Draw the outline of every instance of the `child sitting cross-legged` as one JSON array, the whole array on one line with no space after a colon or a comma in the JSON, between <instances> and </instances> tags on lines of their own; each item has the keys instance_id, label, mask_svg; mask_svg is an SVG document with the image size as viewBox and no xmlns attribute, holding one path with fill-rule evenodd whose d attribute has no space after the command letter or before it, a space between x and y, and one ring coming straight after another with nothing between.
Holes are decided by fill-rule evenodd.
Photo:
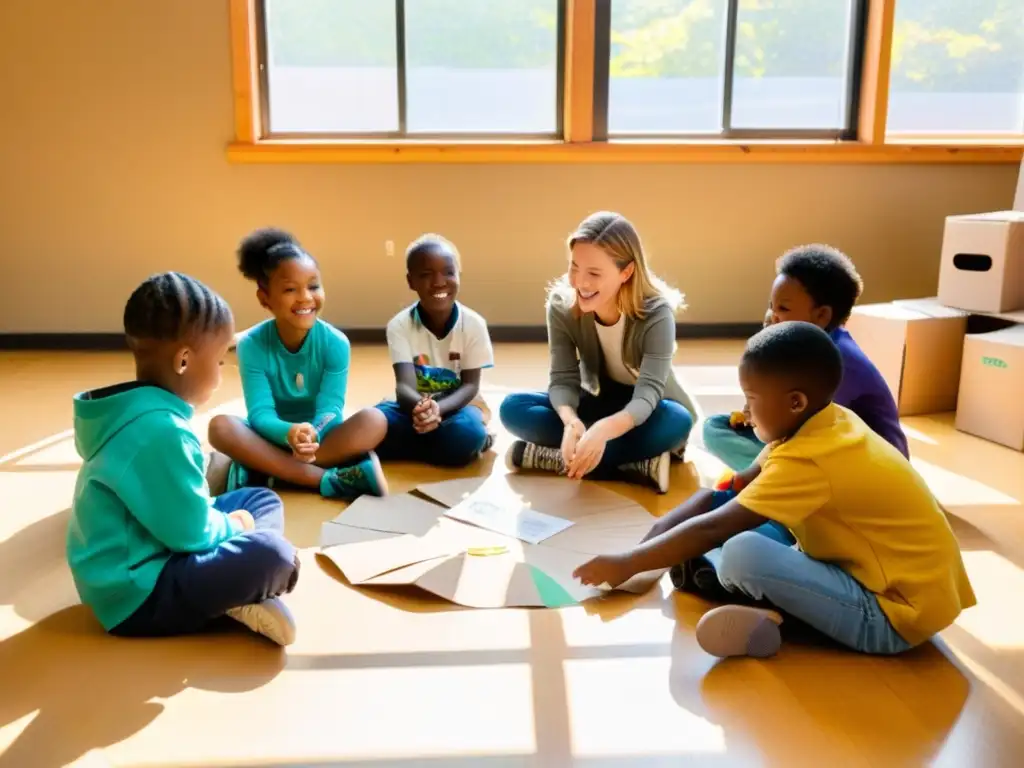
<instances>
[{"instance_id":1,"label":"child sitting cross-legged","mask_svg":"<svg viewBox=\"0 0 1024 768\"><path fill-rule=\"evenodd\" d=\"M874 654L896 654L925 642L976 603L956 538L927 485L902 454L851 411L831 401L842 378L841 355L827 333L811 323L789 321L765 328L748 342L738 373L758 438L768 445L756 463L743 472L739 495L703 490L656 523L641 543L630 552L596 558L577 568L576 575L584 584L617 586L638 573L670 567L704 555L713 562L724 596L741 604L720 606L706 614L697 625L697 640L710 655L767 657L779 650L783 615L792 616L851 649ZM788 527L799 545L796 549L759 532L769 519Z\"/></svg>"},{"instance_id":2,"label":"child sitting cross-legged","mask_svg":"<svg viewBox=\"0 0 1024 768\"><path fill-rule=\"evenodd\" d=\"M237 351L247 419L218 414L210 422L209 439L214 448L232 458L227 488L267 485L279 482L319 491L322 496L351 499L364 494L384 496L389 490L374 449L384 436L387 422L375 408L366 408L344 418L351 352L350 342L344 333L319 318L326 300L319 264L290 233L271 228L254 231L242 241L238 253L239 272L256 284L256 299L273 316L248 330L238 342Z\"/></svg>"},{"instance_id":3,"label":"child sitting cross-legged","mask_svg":"<svg viewBox=\"0 0 1024 768\"><path fill-rule=\"evenodd\" d=\"M438 235L425 235L410 244L406 254L408 286L420 297L416 303L401 310L387 325L387 341L396 381L396 398L377 405L388 421L386 438L375 450L382 460L417 461L440 466L464 467L489 448L492 440L486 426L489 411L479 394L482 369L493 366L493 351L485 319L456 300L459 292L459 255L453 244Z\"/></svg>"},{"instance_id":4,"label":"child sitting cross-legged","mask_svg":"<svg viewBox=\"0 0 1024 768\"><path fill-rule=\"evenodd\" d=\"M280 498L268 488L246 488L211 499L205 472L205 459L199 440L189 425L194 407L205 403L220 383L220 367L233 339L233 317L225 301L199 281L175 272L151 276L131 295L124 312L124 327L136 366L136 379L74 396L75 447L84 460L77 479L67 537L67 558L77 591L107 631L120 637L164 636L199 632L226 616L284 646L295 640L294 621L279 596L294 589L300 569L295 549L283 536L283 506Z\"/></svg>"},{"instance_id":5,"label":"child sitting cross-legged","mask_svg":"<svg viewBox=\"0 0 1024 768\"><path fill-rule=\"evenodd\" d=\"M770 306L765 318L765 325L791 320L810 322L826 330L838 347L843 363L843 376L834 397L836 403L852 410L871 428L905 455L909 455L907 439L900 425L897 406L890 389L881 374L844 327L862 290L862 281L852 261L837 249L824 245L807 245L792 249L779 258L776 266L777 274L771 289ZM703 425L703 438L706 449L735 471L747 468L764 447L749 424L739 417L722 414L709 417Z\"/></svg>"}]
</instances>

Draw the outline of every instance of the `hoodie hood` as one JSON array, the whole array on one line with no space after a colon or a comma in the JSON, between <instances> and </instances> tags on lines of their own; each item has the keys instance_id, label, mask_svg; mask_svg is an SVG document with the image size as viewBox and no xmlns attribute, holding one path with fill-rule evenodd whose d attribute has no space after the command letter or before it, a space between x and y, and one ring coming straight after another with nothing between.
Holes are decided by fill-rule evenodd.
<instances>
[{"instance_id":1,"label":"hoodie hood","mask_svg":"<svg viewBox=\"0 0 1024 768\"><path fill-rule=\"evenodd\" d=\"M142 382L130 382L78 394L73 399L75 444L77 453L85 460L91 459L117 434L127 425L146 414L156 411L169 411L186 420L192 419L194 409L175 394L154 385Z\"/></svg>"}]
</instances>

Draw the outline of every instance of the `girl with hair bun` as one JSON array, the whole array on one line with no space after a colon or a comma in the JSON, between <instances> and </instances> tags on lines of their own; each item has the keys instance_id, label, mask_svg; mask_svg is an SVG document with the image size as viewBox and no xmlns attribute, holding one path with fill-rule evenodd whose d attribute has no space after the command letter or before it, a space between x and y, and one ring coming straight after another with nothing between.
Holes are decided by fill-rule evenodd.
<instances>
[{"instance_id":1,"label":"girl with hair bun","mask_svg":"<svg viewBox=\"0 0 1024 768\"><path fill-rule=\"evenodd\" d=\"M374 449L385 436L387 425L384 415L375 408L365 408L347 419L343 417L350 360L350 344L344 333L319 318L326 299L318 263L291 234L278 229L259 229L243 239L238 251L239 271L257 285L256 298L272 317L249 330L236 345L248 419L220 415L211 420L209 438L212 446L232 459L227 488L272 484L274 480L317 490L324 496L351 499L363 494L387 495L387 484Z\"/></svg>"}]
</instances>

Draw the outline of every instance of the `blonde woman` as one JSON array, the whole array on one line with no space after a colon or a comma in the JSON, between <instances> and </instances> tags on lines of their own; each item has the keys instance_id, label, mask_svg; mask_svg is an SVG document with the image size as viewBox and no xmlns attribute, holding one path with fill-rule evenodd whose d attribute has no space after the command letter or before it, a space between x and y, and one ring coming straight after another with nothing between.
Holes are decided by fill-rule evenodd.
<instances>
[{"instance_id":1,"label":"blonde woman","mask_svg":"<svg viewBox=\"0 0 1024 768\"><path fill-rule=\"evenodd\" d=\"M542 470L566 474L571 478L642 479L664 493L668 488L671 454L681 457L696 414L695 406L674 375L672 367L676 333L675 315L683 307L683 296L649 271L638 232L626 218L613 212L598 212L586 218L569 238L570 263L568 273L551 286L546 307L551 368L547 393L518 393L505 398L499 414L503 425L518 439L505 458L510 470Z\"/></svg>"}]
</instances>

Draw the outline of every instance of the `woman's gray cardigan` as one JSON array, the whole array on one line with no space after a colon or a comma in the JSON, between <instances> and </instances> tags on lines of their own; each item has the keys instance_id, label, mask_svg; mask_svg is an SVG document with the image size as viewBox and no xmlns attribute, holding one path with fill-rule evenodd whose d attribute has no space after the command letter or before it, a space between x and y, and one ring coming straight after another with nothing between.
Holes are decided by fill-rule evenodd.
<instances>
[{"instance_id":1,"label":"woman's gray cardigan","mask_svg":"<svg viewBox=\"0 0 1024 768\"><path fill-rule=\"evenodd\" d=\"M698 414L693 402L676 377L672 367L672 361L676 346L676 325L674 311L663 299L649 300L642 319L626 317L623 338L623 361L628 367L640 370L632 398L625 408L637 426L646 421L662 399L674 400L684 406L696 421ZM547 310L547 327L551 367L548 392L551 403L556 409L562 406L578 408L581 390L599 396L602 355L593 312L575 316L571 305L556 294L549 299Z\"/></svg>"}]
</instances>

